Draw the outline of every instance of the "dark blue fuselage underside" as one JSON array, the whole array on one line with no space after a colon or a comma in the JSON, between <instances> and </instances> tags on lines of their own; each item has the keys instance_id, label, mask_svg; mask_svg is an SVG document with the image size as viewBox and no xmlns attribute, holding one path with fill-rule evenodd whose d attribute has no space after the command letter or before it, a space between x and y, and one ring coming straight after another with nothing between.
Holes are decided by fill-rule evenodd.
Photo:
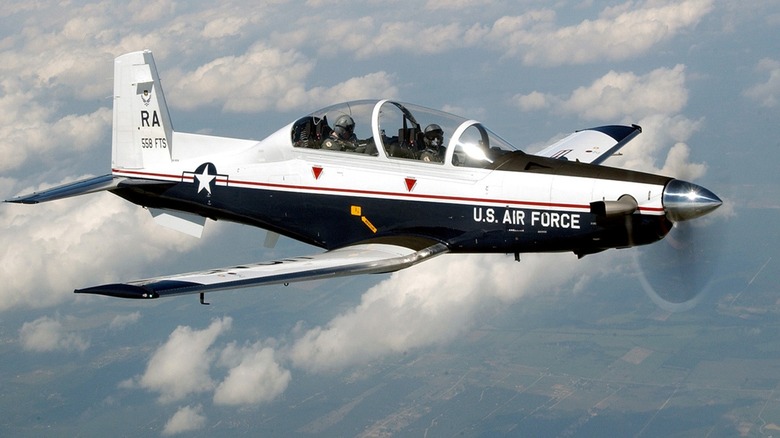
<instances>
[{"instance_id":1,"label":"dark blue fuselage underside","mask_svg":"<svg viewBox=\"0 0 780 438\"><path fill-rule=\"evenodd\" d=\"M256 188L213 186L210 194L205 190L195 194L197 184L160 182L160 184L121 188L112 190L117 195L141 206L184 211L217 220L226 220L263 228L326 249L338 248L359 242L415 238L446 243L452 252L471 253L508 253L572 251L582 256L610 248L640 245L660 240L672 226L664 215L633 214L608 219L586 211L548 207L536 208L443 202L411 199L387 199L336 194L303 193Z\"/></svg>"}]
</instances>

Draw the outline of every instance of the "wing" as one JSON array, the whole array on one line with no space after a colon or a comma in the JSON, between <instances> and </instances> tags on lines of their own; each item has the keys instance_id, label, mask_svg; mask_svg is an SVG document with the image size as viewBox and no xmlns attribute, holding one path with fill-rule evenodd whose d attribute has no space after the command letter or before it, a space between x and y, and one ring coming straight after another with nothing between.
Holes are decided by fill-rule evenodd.
<instances>
[{"instance_id":1,"label":"wing","mask_svg":"<svg viewBox=\"0 0 780 438\"><path fill-rule=\"evenodd\" d=\"M535 154L536 155L594 164L600 164L616 152L641 132L641 127L637 125L626 126L610 125L582 130L574 133Z\"/></svg>"},{"instance_id":2,"label":"wing","mask_svg":"<svg viewBox=\"0 0 780 438\"><path fill-rule=\"evenodd\" d=\"M411 244L365 243L337 249L314 255L266 262L149 279L117 284L109 284L76 290L75 293L96 294L124 298L157 298L163 296L200 293L255 286L277 284L371 273L386 273L406 268L440 254L447 252L447 245L426 240L427 246L417 249L420 241L416 241Z\"/></svg>"}]
</instances>

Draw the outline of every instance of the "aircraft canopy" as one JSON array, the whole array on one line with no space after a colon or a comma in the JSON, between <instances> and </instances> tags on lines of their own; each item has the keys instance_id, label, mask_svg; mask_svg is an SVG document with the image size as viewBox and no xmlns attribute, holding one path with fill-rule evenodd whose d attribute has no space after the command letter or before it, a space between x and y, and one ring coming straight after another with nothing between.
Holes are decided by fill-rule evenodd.
<instances>
[{"instance_id":1,"label":"aircraft canopy","mask_svg":"<svg viewBox=\"0 0 780 438\"><path fill-rule=\"evenodd\" d=\"M478 122L444 112L415 105L388 100L362 100L342 103L323 108L299 119L293 123L291 133L293 146L303 148L322 149L375 156L379 159L396 159L417 160L443 165L478 167L488 167L497 157L518 150ZM350 120L353 124L350 133Z\"/></svg>"}]
</instances>

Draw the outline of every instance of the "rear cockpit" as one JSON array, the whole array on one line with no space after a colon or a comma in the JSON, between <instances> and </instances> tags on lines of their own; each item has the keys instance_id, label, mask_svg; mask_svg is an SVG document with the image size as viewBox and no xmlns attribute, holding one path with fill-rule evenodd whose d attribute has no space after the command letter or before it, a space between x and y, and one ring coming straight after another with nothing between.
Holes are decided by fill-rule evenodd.
<instances>
[{"instance_id":1,"label":"rear cockpit","mask_svg":"<svg viewBox=\"0 0 780 438\"><path fill-rule=\"evenodd\" d=\"M381 160L410 160L447 166L488 167L499 157L516 149L476 121L462 118L451 114L414 105L386 100L363 100L342 103L321 109L299 119L292 124L291 137L293 146L297 148L317 149L335 153L359 154Z\"/></svg>"}]
</instances>

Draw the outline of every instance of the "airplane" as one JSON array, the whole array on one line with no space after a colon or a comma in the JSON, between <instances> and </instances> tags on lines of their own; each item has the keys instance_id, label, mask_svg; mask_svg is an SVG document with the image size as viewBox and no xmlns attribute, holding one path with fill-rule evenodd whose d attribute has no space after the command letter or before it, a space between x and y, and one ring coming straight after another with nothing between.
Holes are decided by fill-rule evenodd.
<instances>
[{"instance_id":1,"label":"airplane","mask_svg":"<svg viewBox=\"0 0 780 438\"><path fill-rule=\"evenodd\" d=\"M361 274L394 272L446 253L484 253L515 254L538 252L572 252L580 257L610 249L649 244L662 239L676 222L694 219L717 209L723 201L705 187L670 177L604 166L603 162L640 133L640 126L608 125L577 131L533 155L515 148L478 121L408 103L385 99L351 101L332 105L303 116L260 141L179 132L174 129L151 50L123 54L115 59L111 173L7 200L13 203L32 204L106 190L149 210L157 223L200 238L206 219L231 221L265 229L267 247L281 235L321 248L312 255L77 289L75 293L144 299L199 293L202 304L206 292Z\"/></svg>"}]
</instances>

